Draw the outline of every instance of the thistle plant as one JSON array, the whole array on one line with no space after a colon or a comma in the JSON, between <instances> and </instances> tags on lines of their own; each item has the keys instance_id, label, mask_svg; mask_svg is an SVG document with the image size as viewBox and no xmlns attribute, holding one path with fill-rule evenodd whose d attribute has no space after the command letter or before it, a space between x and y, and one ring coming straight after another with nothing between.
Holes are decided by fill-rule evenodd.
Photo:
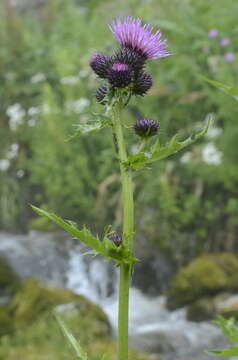
<instances>
[{"instance_id":1,"label":"thistle plant","mask_svg":"<svg viewBox=\"0 0 238 360\"><path fill-rule=\"evenodd\" d=\"M162 39L160 30L155 31L151 25L143 25L142 20L131 17L126 17L122 19L119 18L112 22L109 27L114 37L119 44L119 48L111 55L98 52L92 55L89 64L102 82L95 94L96 99L104 108L101 114L97 114L97 118L85 124L79 124L71 139L87 133L98 131L106 127L111 131L115 146L115 151L119 165L121 178L123 209L123 229L121 235L108 227L102 239L92 234L87 228L79 229L71 221L66 221L55 215L39 208L33 207L35 211L53 221L92 249L87 254L101 255L108 260L113 260L120 269L118 321L118 360L128 360L128 317L129 291L134 264L137 260L134 255L133 246L135 232L134 223L133 172L148 168L152 163L168 157L196 141L206 133L210 123L210 119L202 130L180 142L178 134L172 137L165 145L161 145L159 139L159 130L163 125L158 123L157 119L138 119L131 125L138 140L138 150L136 154L130 154L126 145L124 135L126 129L122 121L121 114L130 101L132 96L141 97L145 96L152 86L153 81L152 75L145 71L147 61L165 58L171 55L167 48L167 41Z\"/></svg>"}]
</instances>

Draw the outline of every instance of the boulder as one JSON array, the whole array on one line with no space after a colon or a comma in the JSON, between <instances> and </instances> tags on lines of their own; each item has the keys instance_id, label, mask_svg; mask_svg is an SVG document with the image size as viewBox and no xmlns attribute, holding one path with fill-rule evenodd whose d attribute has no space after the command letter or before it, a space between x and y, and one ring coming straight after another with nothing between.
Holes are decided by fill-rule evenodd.
<instances>
[{"instance_id":1,"label":"boulder","mask_svg":"<svg viewBox=\"0 0 238 360\"><path fill-rule=\"evenodd\" d=\"M183 268L178 272L167 291L167 305L169 309L175 309L192 303L205 296L213 296L220 293L227 292L232 293L238 291L238 279L237 275L238 271L238 260L236 256L230 253L219 253L221 254L205 255L201 256L192 261L189 265Z\"/></svg>"},{"instance_id":2,"label":"boulder","mask_svg":"<svg viewBox=\"0 0 238 360\"><path fill-rule=\"evenodd\" d=\"M90 317L90 319L94 319L94 331L96 332L99 327L102 333L107 336L110 332L110 326L107 317L101 309L100 307L94 304L83 297L68 290L56 288L48 288L44 286L36 279L28 279L22 286L21 288L15 296L10 306L10 311L13 316L15 328L22 328L31 324L45 313L48 313L60 305L67 304L74 304L78 311L81 317Z\"/></svg>"},{"instance_id":3,"label":"boulder","mask_svg":"<svg viewBox=\"0 0 238 360\"><path fill-rule=\"evenodd\" d=\"M0 256L0 298L4 299L12 295L16 292L20 285L20 281L19 278L8 263L6 259L5 258Z\"/></svg>"}]
</instances>

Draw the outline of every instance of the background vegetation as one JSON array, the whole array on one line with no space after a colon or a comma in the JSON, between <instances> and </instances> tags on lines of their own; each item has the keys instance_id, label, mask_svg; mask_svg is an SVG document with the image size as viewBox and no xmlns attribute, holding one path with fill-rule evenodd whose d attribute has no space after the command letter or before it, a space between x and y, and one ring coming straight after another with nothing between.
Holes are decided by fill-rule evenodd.
<instances>
[{"instance_id":1,"label":"background vegetation","mask_svg":"<svg viewBox=\"0 0 238 360\"><path fill-rule=\"evenodd\" d=\"M195 128L199 128L207 115L212 112L217 116L215 126L204 140L183 153L152 167L150 172L139 172L135 174L138 232L144 239L153 241L180 265L203 252L237 251L238 205L238 185L237 140L238 133L237 104L232 99L209 85L201 76L231 84L237 84L238 70L237 60L238 36L237 14L238 4L235 0L201 0L196 2L191 0L140 0L120 1L120 5L111 1L77 1L49 0L42 6L16 10L7 0L1 3L0 42L0 144L0 226L11 231L25 231L32 228L49 229L50 225L36 218L27 204L32 203L51 210L62 216L82 224L87 223L99 233L108 222L119 228L121 223L121 210L118 171L112 150L111 134L109 130L69 142L64 141L73 131L73 125L89 120L94 112L100 112L100 106L92 97L99 82L89 69L88 62L93 51L111 51L116 45L106 25L114 16L129 14L137 16L161 29L174 56L159 62L150 61L150 69L154 78L154 85L149 95L141 101L134 101L128 108L125 118L128 127L127 136L132 150L137 140L131 128L135 118L147 116L160 121L162 143L177 131L184 137ZM228 37L230 42L225 48L220 41ZM215 28L219 34L213 38L209 32Z\"/></svg>"}]
</instances>

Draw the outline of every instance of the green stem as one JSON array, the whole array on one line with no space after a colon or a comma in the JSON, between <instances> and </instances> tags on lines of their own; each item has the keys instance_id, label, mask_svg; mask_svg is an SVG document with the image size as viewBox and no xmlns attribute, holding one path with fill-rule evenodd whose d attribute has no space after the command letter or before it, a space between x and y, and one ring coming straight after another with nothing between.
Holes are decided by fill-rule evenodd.
<instances>
[{"instance_id":1,"label":"green stem","mask_svg":"<svg viewBox=\"0 0 238 360\"><path fill-rule=\"evenodd\" d=\"M119 102L114 105L113 112L113 128L116 138L120 167L122 186L123 208L123 242L129 247L132 252L133 248L134 226L134 212L133 191L133 187L131 173L127 171L123 165L123 162L127 160L127 154L125 145L121 120L121 112L123 107L122 103ZM129 291L131 276L131 266L125 264L121 264L120 269L119 303L118 316L118 360L128 360L128 321L129 299Z\"/></svg>"},{"instance_id":2,"label":"green stem","mask_svg":"<svg viewBox=\"0 0 238 360\"><path fill-rule=\"evenodd\" d=\"M145 148L148 141L148 138L144 138L142 141L138 150L138 153L142 152Z\"/></svg>"}]
</instances>

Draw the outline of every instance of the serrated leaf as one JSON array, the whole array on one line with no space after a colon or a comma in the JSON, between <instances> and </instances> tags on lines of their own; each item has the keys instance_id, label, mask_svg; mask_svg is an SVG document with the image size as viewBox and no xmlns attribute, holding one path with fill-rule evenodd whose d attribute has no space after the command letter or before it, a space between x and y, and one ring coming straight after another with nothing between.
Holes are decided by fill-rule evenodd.
<instances>
[{"instance_id":1,"label":"serrated leaf","mask_svg":"<svg viewBox=\"0 0 238 360\"><path fill-rule=\"evenodd\" d=\"M56 313L57 312L53 312L54 316L56 319L64 335L68 342L74 350L76 354L78 360L87 360L87 356L86 352L84 352L80 344L76 339L69 329L66 326L64 322Z\"/></svg>"},{"instance_id":2,"label":"serrated leaf","mask_svg":"<svg viewBox=\"0 0 238 360\"><path fill-rule=\"evenodd\" d=\"M55 223L81 241L86 245L90 247L100 253L103 252L102 246L102 242L91 234L91 233L88 229L84 227L83 230L79 230L75 225L73 225L54 214L47 211L34 206L31 206L32 208L38 215L43 216L47 218Z\"/></svg>"},{"instance_id":3,"label":"serrated leaf","mask_svg":"<svg viewBox=\"0 0 238 360\"><path fill-rule=\"evenodd\" d=\"M214 86L227 94L231 96L236 100L238 101L238 88L237 86L233 86L221 83L220 82L208 79L206 77L202 77L203 79Z\"/></svg>"},{"instance_id":4,"label":"serrated leaf","mask_svg":"<svg viewBox=\"0 0 238 360\"><path fill-rule=\"evenodd\" d=\"M123 163L126 168L136 170L142 169L152 163L166 158L174 154L188 146L192 144L198 140L207 133L208 130L211 125L213 119L212 115L210 115L206 125L201 131L194 134L188 138L183 141L178 141L179 135L177 134L172 137L170 141L165 144L164 146L160 146L160 143L158 142L151 147L151 152L147 153L141 152L137 154L128 156L128 160Z\"/></svg>"},{"instance_id":5,"label":"serrated leaf","mask_svg":"<svg viewBox=\"0 0 238 360\"><path fill-rule=\"evenodd\" d=\"M97 115L98 120L89 122L84 124L77 124L75 127L75 133L66 139L66 143L67 142L86 134L96 132L100 130L109 125L109 118L102 114L95 114L96 117Z\"/></svg>"},{"instance_id":6,"label":"serrated leaf","mask_svg":"<svg viewBox=\"0 0 238 360\"><path fill-rule=\"evenodd\" d=\"M238 327L234 318L231 318L227 319L221 316L219 316L217 320L213 322L219 326L222 332L232 343L237 344L238 344Z\"/></svg>"},{"instance_id":7,"label":"serrated leaf","mask_svg":"<svg viewBox=\"0 0 238 360\"><path fill-rule=\"evenodd\" d=\"M210 355L217 356L238 356L238 347L234 346L235 347L230 347L226 349L222 350L210 350L206 352Z\"/></svg>"},{"instance_id":8,"label":"serrated leaf","mask_svg":"<svg viewBox=\"0 0 238 360\"><path fill-rule=\"evenodd\" d=\"M71 222L63 219L54 214L47 211L31 205L32 208L38 215L43 216L52 221L71 234L75 238L79 240L92 249L84 254L90 254L94 256L98 255L102 255L108 260L114 260L118 264L124 263L127 264L132 264L137 261L132 252L124 244L118 247L111 241L105 236L102 242L96 237L85 227L81 231Z\"/></svg>"},{"instance_id":9,"label":"serrated leaf","mask_svg":"<svg viewBox=\"0 0 238 360\"><path fill-rule=\"evenodd\" d=\"M210 115L206 125L205 126L201 131L196 133L192 135L188 138L183 141L178 141L179 135L177 134L163 147L159 147L158 149L154 149L154 150L151 157L148 162L149 163L163 159L168 157L174 154L188 146L194 143L206 134L211 124L213 117L211 116Z\"/></svg>"}]
</instances>

